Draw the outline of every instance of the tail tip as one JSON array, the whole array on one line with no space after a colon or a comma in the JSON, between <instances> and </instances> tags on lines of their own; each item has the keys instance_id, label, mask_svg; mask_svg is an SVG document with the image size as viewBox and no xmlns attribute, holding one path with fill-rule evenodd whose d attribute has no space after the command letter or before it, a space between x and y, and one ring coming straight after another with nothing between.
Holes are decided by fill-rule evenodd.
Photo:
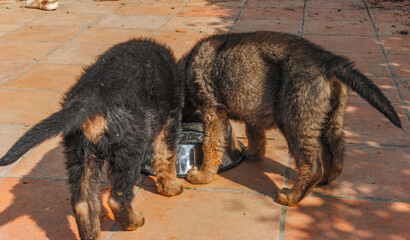
<instances>
[{"instance_id":1,"label":"tail tip","mask_svg":"<svg viewBox=\"0 0 410 240\"><path fill-rule=\"evenodd\" d=\"M400 119L398 115L396 114L391 120L391 121L394 125L402 130L403 130L402 124Z\"/></svg>"},{"instance_id":2,"label":"tail tip","mask_svg":"<svg viewBox=\"0 0 410 240\"><path fill-rule=\"evenodd\" d=\"M7 156L7 155L3 157L0 159L0 166L6 166L11 164L15 162L17 159L15 160L8 157Z\"/></svg>"}]
</instances>

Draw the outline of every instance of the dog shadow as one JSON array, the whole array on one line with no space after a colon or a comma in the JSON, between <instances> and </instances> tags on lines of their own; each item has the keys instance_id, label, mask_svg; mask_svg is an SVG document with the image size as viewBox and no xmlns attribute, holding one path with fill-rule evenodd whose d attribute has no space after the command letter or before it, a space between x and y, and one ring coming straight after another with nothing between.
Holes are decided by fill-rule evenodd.
<instances>
[{"instance_id":1,"label":"dog shadow","mask_svg":"<svg viewBox=\"0 0 410 240\"><path fill-rule=\"evenodd\" d=\"M70 240L79 239L77 232L77 228L71 205L69 187L64 163L65 159L61 158L62 154L62 147L58 146L48 151L29 173L19 176L13 176L13 171L3 178L2 184L10 182L12 182L12 186L7 194L13 196L5 209L0 212L0 226L7 231L20 238L31 238L36 239L43 238L61 240L61 239ZM104 217L101 224L101 232L110 231L114 223L111 219ZM101 185L102 194L101 199L106 198L104 191L108 186L104 181ZM30 161L32 156L29 154L18 164L24 164L23 161ZM102 204L102 217L107 212L106 207ZM14 220L19 225L24 223L24 227L19 228L12 223ZM39 228L45 233L39 233L38 230L33 231L29 228ZM36 227L28 226L28 224L34 225ZM54 178L54 176L60 176L60 178ZM17 180L18 178L18 183L13 183ZM102 180L107 181L103 178Z\"/></svg>"}]
</instances>

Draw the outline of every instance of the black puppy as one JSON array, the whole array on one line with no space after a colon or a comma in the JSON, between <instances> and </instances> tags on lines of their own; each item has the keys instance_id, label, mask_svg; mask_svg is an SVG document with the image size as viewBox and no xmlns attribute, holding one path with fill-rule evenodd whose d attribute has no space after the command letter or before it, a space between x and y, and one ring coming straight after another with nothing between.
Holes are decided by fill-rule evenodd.
<instances>
[{"instance_id":1,"label":"black puppy","mask_svg":"<svg viewBox=\"0 0 410 240\"><path fill-rule=\"evenodd\" d=\"M182 193L182 184L176 177L175 162L183 102L183 87L177 76L175 59L169 48L150 40L138 39L116 45L100 56L95 64L87 68L77 83L66 94L62 109L36 125L17 141L0 161L0 166L13 163L29 150L47 139L62 133L64 138L63 143L67 160L66 165L69 175L72 197L72 203L81 239L100 239L100 225L99 218L100 206L98 194L100 174L105 160L109 162L109 176L112 188L108 203L120 225L127 230L134 230L143 225L144 219L140 211L132 209L131 202L134 196L133 187L137 180L145 151L149 145L154 144L154 168L157 175L157 186L159 193L170 196Z\"/></svg>"},{"instance_id":2,"label":"black puppy","mask_svg":"<svg viewBox=\"0 0 410 240\"><path fill-rule=\"evenodd\" d=\"M290 153L295 158L299 174L298 180L291 189L282 189L277 196L277 202L286 205L295 205L319 183L327 184L334 180L341 172L343 167L343 134L344 112L348 98L346 85L350 87L390 120L396 127L401 127L400 119L389 101L375 84L360 72L346 59L331 53L297 36L274 32L257 32L253 33L224 34L210 36L199 41L179 63L179 71L187 86L186 103L185 113L198 108L202 112L205 130L204 143L204 161L200 170L194 168L187 174L187 180L195 184L202 184L210 182L217 172L226 144L224 134L228 126L228 118L246 123L246 133L249 145L244 151L248 159L260 159L264 158L266 141L265 129L278 128L286 138ZM321 159L317 153L319 149L323 150Z\"/></svg>"}]
</instances>

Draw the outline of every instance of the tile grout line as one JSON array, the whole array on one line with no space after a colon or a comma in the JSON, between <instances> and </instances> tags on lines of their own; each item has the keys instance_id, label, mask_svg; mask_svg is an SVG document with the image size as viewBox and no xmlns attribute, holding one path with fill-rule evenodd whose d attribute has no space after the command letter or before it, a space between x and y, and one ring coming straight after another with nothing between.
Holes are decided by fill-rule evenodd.
<instances>
[{"instance_id":1,"label":"tile grout line","mask_svg":"<svg viewBox=\"0 0 410 240\"><path fill-rule=\"evenodd\" d=\"M47 11L43 13L29 21L25 22L27 23L22 24L17 27L5 32L1 34L0 33L0 37L12 32L25 26L31 23L32 22L33 22L42 17L49 14L49 12Z\"/></svg>"},{"instance_id":2,"label":"tile grout line","mask_svg":"<svg viewBox=\"0 0 410 240\"><path fill-rule=\"evenodd\" d=\"M0 36L4 36L4 35L16 30L22 28L30 23L35 21L40 18L49 14L49 12L44 12L46 13L41 14L37 17L36 17L30 21L27 22L3 34L0 34ZM36 62L30 63L25 67L13 74L4 81L2 82L0 82L0 86L7 82L16 76L29 68L37 62L38 60ZM3 39L2 41L4 41ZM11 60L10 62L12 62Z\"/></svg>"},{"instance_id":3,"label":"tile grout line","mask_svg":"<svg viewBox=\"0 0 410 240\"><path fill-rule=\"evenodd\" d=\"M283 240L285 237L286 222L287 212L287 206L283 206L282 204L281 209L280 224L279 229L279 233L278 240ZM285 182L284 187L286 188L290 187L289 186L290 173L291 163L292 158L289 153L287 156L287 161L286 168L284 176L285 176Z\"/></svg>"},{"instance_id":4,"label":"tile grout line","mask_svg":"<svg viewBox=\"0 0 410 240\"><path fill-rule=\"evenodd\" d=\"M11 165L9 167L4 173L0 175L0 182L3 178L8 177L7 174L13 170L18 164L19 163L29 154L34 150L32 149L31 149L22 156L15 162Z\"/></svg>"},{"instance_id":5,"label":"tile grout line","mask_svg":"<svg viewBox=\"0 0 410 240\"><path fill-rule=\"evenodd\" d=\"M304 27L305 23L306 7L306 0L304 0L303 12L302 19L301 33L301 37L305 36L304 35Z\"/></svg>"},{"instance_id":6,"label":"tile grout line","mask_svg":"<svg viewBox=\"0 0 410 240\"><path fill-rule=\"evenodd\" d=\"M337 199L359 200L363 201L382 202L389 202L406 203L410 203L410 200L400 200L386 199L371 197L357 197L339 196L335 196L323 194L316 193L312 193L307 196L308 197L330 198ZM212 192L232 193L245 194L261 195L272 196L276 196L276 193L270 192L256 192L239 190L219 189L197 188L184 188L184 190ZM155 185L152 185L142 184L141 187L155 188ZM284 207L286 206L281 206Z\"/></svg>"},{"instance_id":7,"label":"tile grout line","mask_svg":"<svg viewBox=\"0 0 410 240\"><path fill-rule=\"evenodd\" d=\"M248 0L245 0L239 12L235 18L233 23L231 27L230 27L228 32L231 32L233 29L235 25L239 19L240 16L243 12L247 6L247 4Z\"/></svg>"},{"instance_id":8,"label":"tile grout line","mask_svg":"<svg viewBox=\"0 0 410 240\"><path fill-rule=\"evenodd\" d=\"M374 30L376 34L376 37L378 41L389 70L391 74L392 79L395 86L398 94L401 100L404 107L405 112L407 116L407 118L410 122L410 113L407 106L406 101L405 101L399 86L397 82L397 79L392 67L390 61L384 48L384 46L372 16L365 0L362 0L364 4L370 20Z\"/></svg>"},{"instance_id":9,"label":"tile grout line","mask_svg":"<svg viewBox=\"0 0 410 240\"><path fill-rule=\"evenodd\" d=\"M324 198L337 199L356 200L366 201L379 202L402 203L409 203L410 205L410 200L401 200L385 199L370 197L357 197L339 196L335 196L324 194L316 193L312 193L308 195L311 197L315 197Z\"/></svg>"},{"instance_id":10,"label":"tile grout line","mask_svg":"<svg viewBox=\"0 0 410 240\"><path fill-rule=\"evenodd\" d=\"M159 32L161 31L163 27L167 24L173 19L175 18L175 17L183 8L190 3L190 0L186 0L184 4L171 15L168 20L164 23L155 31L154 32L150 37L151 38L155 37L158 33Z\"/></svg>"},{"instance_id":11,"label":"tile grout line","mask_svg":"<svg viewBox=\"0 0 410 240\"><path fill-rule=\"evenodd\" d=\"M75 38L99 22L104 19L109 15L110 15L116 11L124 5L120 5L112 11L97 19L94 23L84 26L82 31L81 31L73 36L69 39L64 42L61 43L61 44L38 59L20 70L15 73L9 77L4 81L0 83L0 87L1 86L9 81L23 72L27 70L47 57L59 49L60 49ZM126 1L129 2L130 0ZM43 14L41 17L44 16ZM49 12L45 13L48 14L48 13ZM26 23L27 24L30 22Z\"/></svg>"}]
</instances>

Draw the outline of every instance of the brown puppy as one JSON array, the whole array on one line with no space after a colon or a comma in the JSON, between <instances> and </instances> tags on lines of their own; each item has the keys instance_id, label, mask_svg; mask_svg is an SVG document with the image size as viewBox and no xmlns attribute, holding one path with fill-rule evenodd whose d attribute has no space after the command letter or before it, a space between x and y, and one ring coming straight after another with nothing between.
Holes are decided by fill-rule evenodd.
<instances>
[{"instance_id":1,"label":"brown puppy","mask_svg":"<svg viewBox=\"0 0 410 240\"><path fill-rule=\"evenodd\" d=\"M331 182L341 173L343 165L343 117L348 98L346 85L350 87L382 113L396 126L401 128L400 119L391 104L376 85L356 69L347 59L333 54L299 37L288 34L272 32L249 33L214 35L199 41L193 49L180 60L178 68L183 80L187 85L187 106L192 105L202 112L205 130L204 145L204 162L200 170L193 168L186 177L188 181L195 184L209 183L215 177L226 143L223 134L228 127L228 118L246 123L246 132L249 144L244 153L251 160L264 158L266 141L265 130L278 127L286 138L291 155L295 158L299 174L298 180L291 189L284 188L277 193L277 200L280 204L292 206L302 200L318 183L327 184ZM317 153L321 144L322 154L321 160ZM188 106L184 111L190 111Z\"/></svg>"}]
</instances>

